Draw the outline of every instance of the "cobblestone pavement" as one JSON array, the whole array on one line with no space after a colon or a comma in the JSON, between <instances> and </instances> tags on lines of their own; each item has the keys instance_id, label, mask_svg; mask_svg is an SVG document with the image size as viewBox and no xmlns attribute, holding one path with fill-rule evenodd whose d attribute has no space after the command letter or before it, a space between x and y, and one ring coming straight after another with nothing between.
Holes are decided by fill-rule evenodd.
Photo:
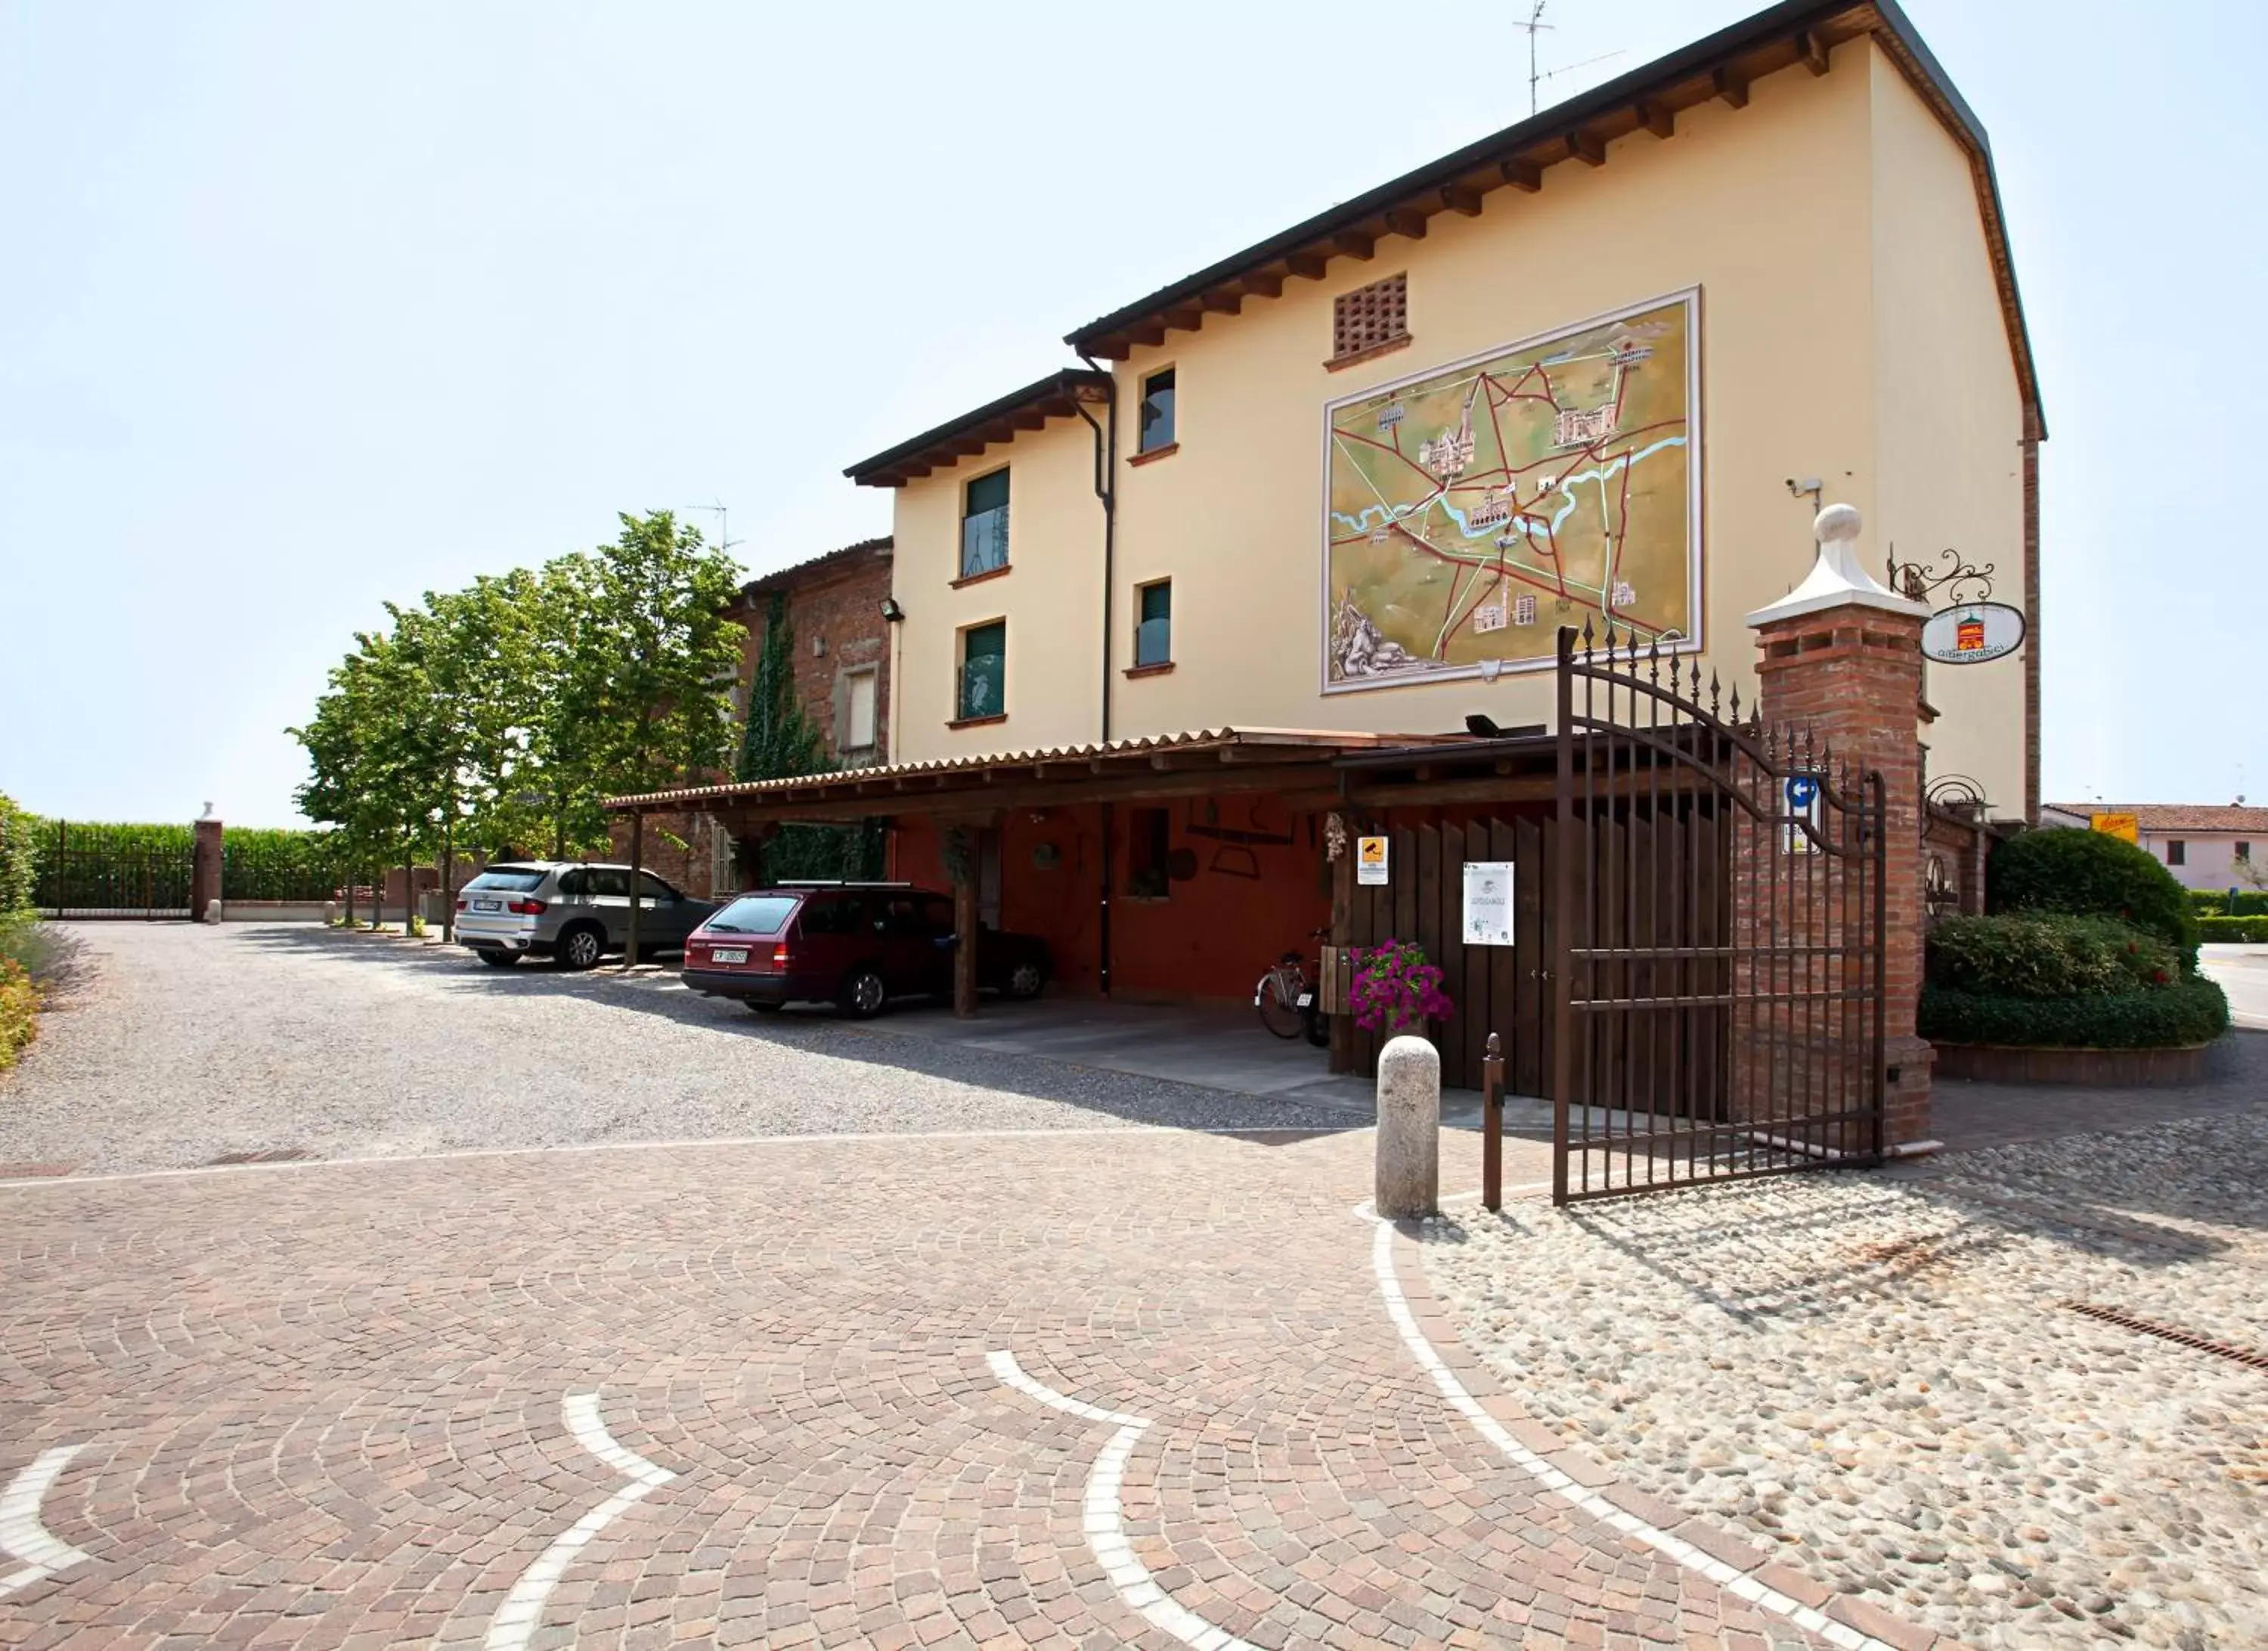
<instances>
[{"instance_id":1,"label":"cobblestone pavement","mask_svg":"<svg viewBox=\"0 0 2268 1651\"><path fill-rule=\"evenodd\" d=\"M0 1483L63 1449L72 1453L36 1508L52 1542L84 1555L12 1589L0 1560L0 1643L29 1647L666 1645L1181 1645L1138 1610L1151 1596L1097 1559L1094 1463L1129 1419L1143 1420L1117 1478L1124 1550L1176 1608L1249 1645L1760 1646L1811 1640L1548 1496L1447 1407L1380 1308L1368 1224L1350 1212L1366 1180L1366 1136L1212 1137L1160 1131L626 1148L254 1168L0 1189ZM569 1544L530 1616L527 1580L568 1529L605 1510L594 1534ZM1073 1415L1002 1380L998 1351L1035 1383L1110 1415Z\"/></svg>"},{"instance_id":2,"label":"cobblestone pavement","mask_svg":"<svg viewBox=\"0 0 2268 1651\"><path fill-rule=\"evenodd\" d=\"M741 1093L772 1131L845 1114L864 1131L895 1098L910 1133L510 1151L31 1180L0 1186L0 1644L33 1647L726 1646L1533 1646L1735 1647L1822 1643L1749 1582L1645 1542L1493 1447L1397 1319L1376 1227L1353 1212L1369 1182L1368 1134L1129 1128L1192 1101L990 1055L981 1077L857 1062L832 1045L729 1039L740 1082L703 1024L571 980L514 995L422 962L377 969L308 940L151 931L0 1102L43 1151L65 1113L115 1161L183 1159L240 1130L247 1142L383 1140L394 1108L416 1149L446 1143L483 1109L530 1133L707 1124ZM234 994L198 970L213 940L247 950ZM1512 1179L1542 1176L1541 1148L1511 1145ZM262 969L263 952L294 960L298 984Z\"/></svg>"},{"instance_id":3,"label":"cobblestone pavement","mask_svg":"<svg viewBox=\"0 0 2268 1651\"><path fill-rule=\"evenodd\" d=\"M2055 1648L2132 1642L2191 1651L2268 1643L2268 1102L2247 1112L1943 1156L1914 1173L1791 1176L1556 1212L1532 1203L1434 1231L1424 1251L1434 1288L1472 1349L1549 1431L1671 1506L1713 1519L1820 1580L1977 1646ZM1547 1290L1556 1310L1530 1310Z\"/></svg>"}]
</instances>

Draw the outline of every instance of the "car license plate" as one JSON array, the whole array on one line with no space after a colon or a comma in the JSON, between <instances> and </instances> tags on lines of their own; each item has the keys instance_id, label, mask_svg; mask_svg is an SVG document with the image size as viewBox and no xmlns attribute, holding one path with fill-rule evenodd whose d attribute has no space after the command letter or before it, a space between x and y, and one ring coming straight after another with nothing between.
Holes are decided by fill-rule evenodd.
<instances>
[{"instance_id":1,"label":"car license plate","mask_svg":"<svg viewBox=\"0 0 2268 1651\"><path fill-rule=\"evenodd\" d=\"M1311 991L1300 993L1297 1000L1297 1006L1303 1010L1311 1006L1314 1000L1314 995Z\"/></svg>"},{"instance_id":2,"label":"car license plate","mask_svg":"<svg viewBox=\"0 0 2268 1651\"><path fill-rule=\"evenodd\" d=\"M743 963L747 962L748 954L747 948L741 947L723 948L719 947L711 951L711 961L717 963Z\"/></svg>"},{"instance_id":3,"label":"car license plate","mask_svg":"<svg viewBox=\"0 0 2268 1651\"><path fill-rule=\"evenodd\" d=\"M473 903L473 909L477 911L493 912L502 910L501 900L476 898Z\"/></svg>"}]
</instances>

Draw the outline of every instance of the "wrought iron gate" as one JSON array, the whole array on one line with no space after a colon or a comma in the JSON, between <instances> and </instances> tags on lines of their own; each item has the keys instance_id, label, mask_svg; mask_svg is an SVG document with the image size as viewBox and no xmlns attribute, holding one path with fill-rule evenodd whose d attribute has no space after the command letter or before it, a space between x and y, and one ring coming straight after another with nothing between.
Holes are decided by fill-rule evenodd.
<instances>
[{"instance_id":1,"label":"wrought iron gate","mask_svg":"<svg viewBox=\"0 0 2268 1651\"><path fill-rule=\"evenodd\" d=\"M110 828L56 822L48 841L40 846L34 898L38 909L48 917L77 918L184 918L191 916L193 846L186 829L175 843L169 833L153 833L145 828Z\"/></svg>"},{"instance_id":2,"label":"wrought iron gate","mask_svg":"<svg viewBox=\"0 0 2268 1651\"><path fill-rule=\"evenodd\" d=\"M1742 720L1737 689L1721 710L1717 682L1702 682L1698 666L1609 630L1600 645L1588 627L1559 632L1552 987L1555 1203L1569 1202L1830 1164L1878 1161L1883 1150L1884 783L1810 740Z\"/></svg>"}]
</instances>

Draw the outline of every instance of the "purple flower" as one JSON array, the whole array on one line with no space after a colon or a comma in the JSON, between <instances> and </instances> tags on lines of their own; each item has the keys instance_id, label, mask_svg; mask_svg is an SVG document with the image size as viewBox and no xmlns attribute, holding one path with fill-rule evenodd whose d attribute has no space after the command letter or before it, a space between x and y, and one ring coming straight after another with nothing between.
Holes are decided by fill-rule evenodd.
<instances>
[{"instance_id":1,"label":"purple flower","mask_svg":"<svg viewBox=\"0 0 2268 1651\"><path fill-rule=\"evenodd\" d=\"M1421 947L1390 938L1377 947L1353 949L1350 1003L1357 1025L1366 1030L1397 1033L1431 1020L1446 1020L1454 1013L1454 1005L1442 990L1442 971L1427 962Z\"/></svg>"}]
</instances>

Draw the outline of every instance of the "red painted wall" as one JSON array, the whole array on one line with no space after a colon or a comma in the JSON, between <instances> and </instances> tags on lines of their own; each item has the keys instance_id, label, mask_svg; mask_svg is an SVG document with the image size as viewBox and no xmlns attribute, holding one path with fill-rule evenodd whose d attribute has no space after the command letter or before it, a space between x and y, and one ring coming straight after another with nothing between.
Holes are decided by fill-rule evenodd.
<instances>
[{"instance_id":1,"label":"red painted wall","mask_svg":"<svg viewBox=\"0 0 2268 1651\"><path fill-rule=\"evenodd\" d=\"M1135 1000L1248 1002L1255 984L1272 960L1287 949L1313 950L1308 932L1329 924L1330 900L1321 815L1292 815L1275 797L1238 797L1170 802L1167 846L1191 874L1171 880L1162 899L1127 895L1131 805L1117 805L1114 834L1112 995ZM1098 991L1101 822L1099 806L1012 811L1000 830L1000 919L1003 927L1047 939L1054 955L1058 990L1082 995ZM893 835L893 876L940 888L950 887L939 854L940 837L931 822L909 818ZM1212 834L1217 830L1289 841L1233 842Z\"/></svg>"}]
</instances>

